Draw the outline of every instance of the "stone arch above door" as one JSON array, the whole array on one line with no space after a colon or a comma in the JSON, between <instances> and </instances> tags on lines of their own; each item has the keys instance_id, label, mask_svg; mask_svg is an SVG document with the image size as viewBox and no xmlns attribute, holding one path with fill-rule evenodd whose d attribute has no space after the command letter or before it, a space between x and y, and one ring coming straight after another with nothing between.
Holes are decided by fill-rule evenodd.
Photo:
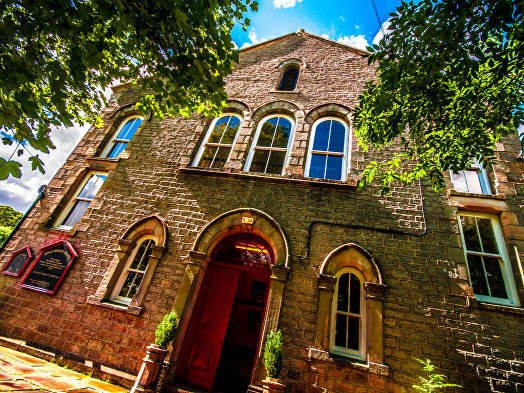
<instances>
[{"instance_id":1,"label":"stone arch above door","mask_svg":"<svg viewBox=\"0 0 524 393\"><path fill-rule=\"evenodd\" d=\"M259 237L265 240L272 249L274 253L274 265L280 267L289 267L289 248L287 240L283 230L276 220L258 209L242 208L227 212L217 217L213 220L201 230L196 239L191 250L191 254L195 256L199 254L202 259L205 260L204 254L209 256L214 248L225 239L235 235L246 234L251 234Z\"/></svg>"}]
</instances>

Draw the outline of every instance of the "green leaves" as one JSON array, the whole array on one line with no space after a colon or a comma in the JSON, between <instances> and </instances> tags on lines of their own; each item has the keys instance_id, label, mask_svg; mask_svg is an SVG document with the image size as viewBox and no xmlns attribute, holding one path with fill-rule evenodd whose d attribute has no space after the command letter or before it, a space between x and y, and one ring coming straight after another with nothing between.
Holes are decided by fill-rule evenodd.
<instances>
[{"instance_id":1,"label":"green leaves","mask_svg":"<svg viewBox=\"0 0 524 393\"><path fill-rule=\"evenodd\" d=\"M402 3L390 20L389 32L382 41L370 48L369 62L377 64L377 80L367 85L360 97L360 101L355 113L355 130L362 147L383 148L404 137L405 142L397 154L405 154L411 159L417 158L418 175L414 175L412 166L400 170L390 163L368 170L362 184L368 184L377 178L385 185L404 179L415 179L419 176L428 176L435 189L442 189L444 183L442 173L448 169L461 170L479 157L489 163L494 155L496 142L511 133L515 133L519 124L524 122L523 112L518 109L524 100L524 18L516 0L489 0L457 2L449 0L435 2L429 1Z\"/></svg>"},{"instance_id":2,"label":"green leaves","mask_svg":"<svg viewBox=\"0 0 524 393\"><path fill-rule=\"evenodd\" d=\"M236 19L246 25L243 15L249 8L256 11L258 4L252 0L226 0L217 2L164 0L154 1L68 0L25 2L7 0L2 3L0 14L0 129L13 135L13 139L3 138L2 143L27 141L32 150L45 153L54 147L50 138L50 125L57 126L97 122L97 115L106 104L103 91L116 80L122 83L138 81L145 93L138 108L157 116L191 114L195 112L207 115L217 115L226 99L223 77L230 73L238 53L232 49L230 32ZM41 160L37 157L30 159L33 169L43 170ZM2 165L4 173L16 175L14 164Z\"/></svg>"},{"instance_id":3,"label":"green leaves","mask_svg":"<svg viewBox=\"0 0 524 393\"><path fill-rule=\"evenodd\" d=\"M21 176L21 164L18 162L10 160L8 161L2 158L0 158L0 180L4 180L8 178L9 176L10 175L16 178L20 178Z\"/></svg>"},{"instance_id":4,"label":"green leaves","mask_svg":"<svg viewBox=\"0 0 524 393\"><path fill-rule=\"evenodd\" d=\"M455 387L457 388L461 388L461 386L456 384L447 383L444 375L436 373L436 366L428 359L422 360L416 359L419 363L423 365L423 369L426 375L419 377L420 381L420 385L411 385L417 391L425 393L431 393L439 391L443 389Z\"/></svg>"}]
</instances>

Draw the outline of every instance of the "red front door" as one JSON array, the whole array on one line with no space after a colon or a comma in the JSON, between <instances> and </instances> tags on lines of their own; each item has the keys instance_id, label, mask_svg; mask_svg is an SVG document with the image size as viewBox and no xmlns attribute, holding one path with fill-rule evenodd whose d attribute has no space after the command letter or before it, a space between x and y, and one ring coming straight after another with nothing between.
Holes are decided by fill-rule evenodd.
<instances>
[{"instance_id":1,"label":"red front door","mask_svg":"<svg viewBox=\"0 0 524 393\"><path fill-rule=\"evenodd\" d=\"M188 332L188 337L185 341L181 354L179 364L179 377L189 384L209 390L212 389L229 320L240 273L239 270L210 264L207 269Z\"/></svg>"}]
</instances>

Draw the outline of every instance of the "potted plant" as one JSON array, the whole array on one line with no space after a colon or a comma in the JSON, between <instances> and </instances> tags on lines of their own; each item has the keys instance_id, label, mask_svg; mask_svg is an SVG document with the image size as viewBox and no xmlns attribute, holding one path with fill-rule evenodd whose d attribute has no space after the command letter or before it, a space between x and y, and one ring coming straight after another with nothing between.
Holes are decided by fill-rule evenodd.
<instances>
[{"instance_id":1,"label":"potted plant","mask_svg":"<svg viewBox=\"0 0 524 393\"><path fill-rule=\"evenodd\" d=\"M178 317L177 313L173 311L165 315L163 319L157 327L155 334L155 342L146 348L146 355L144 359L140 370L138 374L133 387L130 393L139 392L153 392L161 368L167 353L167 345L173 340L178 324Z\"/></svg>"},{"instance_id":2,"label":"potted plant","mask_svg":"<svg viewBox=\"0 0 524 393\"><path fill-rule=\"evenodd\" d=\"M267 337L264 349L264 364L267 376L263 381L264 393L272 393L283 392L286 386L280 382L278 378L282 368L282 335L280 330L275 331L270 331Z\"/></svg>"}]
</instances>

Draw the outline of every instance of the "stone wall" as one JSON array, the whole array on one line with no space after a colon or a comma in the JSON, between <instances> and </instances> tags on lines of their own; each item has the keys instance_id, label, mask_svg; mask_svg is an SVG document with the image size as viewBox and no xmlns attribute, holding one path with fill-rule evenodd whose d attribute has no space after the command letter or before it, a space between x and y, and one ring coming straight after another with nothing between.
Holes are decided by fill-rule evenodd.
<instances>
[{"instance_id":1,"label":"stone wall","mask_svg":"<svg viewBox=\"0 0 524 393\"><path fill-rule=\"evenodd\" d=\"M35 250L57 239L68 239L80 255L57 294L53 297L19 288L20 279L3 276L0 282L0 333L136 374L146 346L153 340L156 324L174 306L196 237L207 224L222 213L241 208L258 209L280 223L289 244L289 277L285 283L279 324L284 336L284 380L290 392L407 392L422 372L416 358L429 358L454 382L473 392L494 391L515 392L524 390L524 334L522 309L481 304L472 297L455 213L460 210L491 211L500 216L520 298L524 300L517 254L524 260L523 205L524 162L516 158L519 152L517 136L500 143L500 159L494 167L498 193L495 197L472 197L452 192L438 195L424 185L396 186L389 195L383 197L375 186L360 192L355 186L358 175L368 161L385 159L389 153L363 152L352 137L350 171L348 182L320 181L304 178L304 165L312 124L319 116L334 115L349 121L361 87L374 75L361 52L301 32L241 52L239 67L226 79L230 109L240 113L244 121L230 160L222 171L209 171L190 167L210 120L199 116L160 120L146 119L117 163L95 158L121 121L132 112L139 91L127 86L116 89L108 109L103 113L104 128L91 128L50 183L47 197L36 206L1 256L0 263L5 263L13 251L28 244ZM335 248L348 243L356 243L374 257L387 288L382 310L384 363L376 367L327 354L316 343L319 302L319 275L322 262ZM95 294L116 255L120 238L133 223L152 214L162 217L169 229L167 248L152 277L140 314L136 315L117 308L88 302L88 297ZM241 171L259 119L270 113L287 113L297 121L289 165L284 176L248 174ZM54 220L87 172L92 169L109 169L109 177L79 223L69 232L52 229ZM301 69L297 92L276 92L283 60L300 59Z\"/></svg>"}]
</instances>

